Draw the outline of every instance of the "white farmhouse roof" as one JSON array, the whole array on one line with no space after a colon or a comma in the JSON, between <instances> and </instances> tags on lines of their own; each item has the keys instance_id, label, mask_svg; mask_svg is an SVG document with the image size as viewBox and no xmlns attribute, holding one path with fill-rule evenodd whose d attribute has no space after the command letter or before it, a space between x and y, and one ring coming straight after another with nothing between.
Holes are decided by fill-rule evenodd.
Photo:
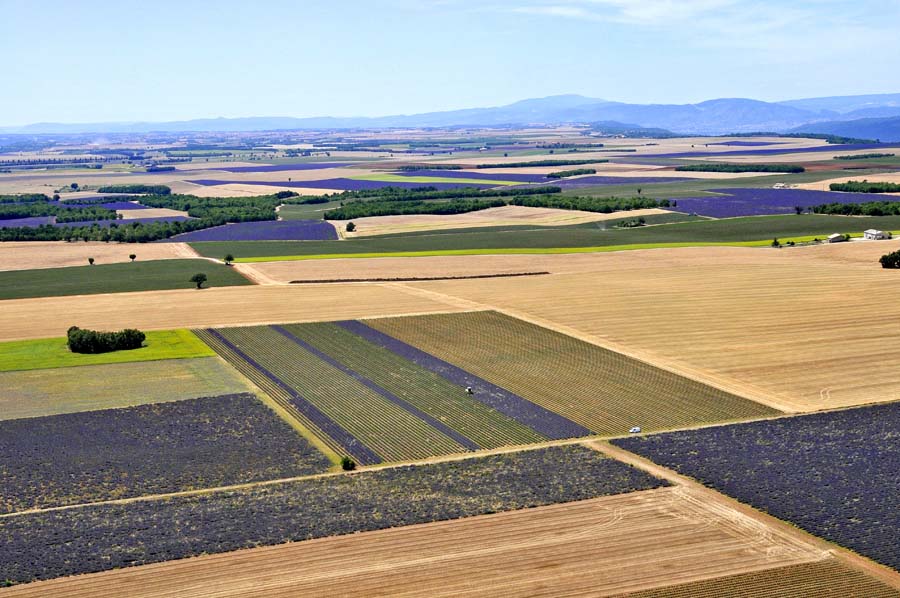
<instances>
[{"instance_id":1,"label":"white farmhouse roof","mask_svg":"<svg viewBox=\"0 0 900 598\"><path fill-rule=\"evenodd\" d=\"M881 234L884 232L883 231L875 229L869 229L863 232L866 234L875 235Z\"/></svg>"}]
</instances>

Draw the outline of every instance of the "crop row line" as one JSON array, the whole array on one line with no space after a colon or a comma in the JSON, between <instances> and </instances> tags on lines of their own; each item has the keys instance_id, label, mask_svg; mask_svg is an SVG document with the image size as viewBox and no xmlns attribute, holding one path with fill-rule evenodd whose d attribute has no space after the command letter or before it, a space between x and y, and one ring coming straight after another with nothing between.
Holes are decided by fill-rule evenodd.
<instances>
[{"instance_id":1,"label":"crop row line","mask_svg":"<svg viewBox=\"0 0 900 598\"><path fill-rule=\"evenodd\" d=\"M280 387L292 398L291 403L320 429L339 443L363 464L380 463L381 459L375 452L325 414L317 407L299 394L294 389L272 373L215 330L207 329L209 333L242 359L252 366L267 378Z\"/></svg>"},{"instance_id":2,"label":"crop row line","mask_svg":"<svg viewBox=\"0 0 900 598\"><path fill-rule=\"evenodd\" d=\"M347 375L352 377L371 390L422 420L457 442L464 447L470 450L478 450L482 448L476 443L430 415L421 410L331 357L293 334L282 326L274 325L271 328L314 355Z\"/></svg>"},{"instance_id":3,"label":"crop row line","mask_svg":"<svg viewBox=\"0 0 900 598\"><path fill-rule=\"evenodd\" d=\"M371 327L360 321L349 320L336 322L336 324L374 344L385 348L421 367L435 373L452 382L472 389L474 398L503 414L529 427L550 439L558 439L587 436L593 434L590 430L556 413L529 401L445 361Z\"/></svg>"}]
</instances>

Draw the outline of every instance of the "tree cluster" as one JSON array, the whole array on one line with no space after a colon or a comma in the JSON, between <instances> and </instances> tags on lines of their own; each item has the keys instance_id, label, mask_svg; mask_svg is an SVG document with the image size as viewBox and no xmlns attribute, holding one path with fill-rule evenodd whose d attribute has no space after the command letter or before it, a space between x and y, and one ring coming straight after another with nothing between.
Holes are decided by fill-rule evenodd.
<instances>
[{"instance_id":1,"label":"tree cluster","mask_svg":"<svg viewBox=\"0 0 900 598\"><path fill-rule=\"evenodd\" d=\"M347 220L370 216L402 215L415 214L447 215L464 213L507 205L500 199L481 200L477 199L454 199L444 202L406 201L358 201L349 203L340 208L325 212L324 216L325 220Z\"/></svg>"},{"instance_id":2,"label":"tree cluster","mask_svg":"<svg viewBox=\"0 0 900 598\"><path fill-rule=\"evenodd\" d=\"M877 216L900 215L900 201L874 201L876 202L853 203L837 203L823 204L810 208L811 212L819 214L838 215L869 216Z\"/></svg>"},{"instance_id":3,"label":"tree cluster","mask_svg":"<svg viewBox=\"0 0 900 598\"><path fill-rule=\"evenodd\" d=\"M524 162L496 163L482 164L476 166L477 169L499 168L515 168L557 166L566 166L575 165L592 164L608 162L606 159L547 159L543 160Z\"/></svg>"},{"instance_id":4,"label":"tree cluster","mask_svg":"<svg viewBox=\"0 0 900 598\"><path fill-rule=\"evenodd\" d=\"M866 153L864 154L848 155L844 155L834 156L834 160L860 160L878 158L882 158L893 157L896 155L892 153Z\"/></svg>"},{"instance_id":5,"label":"tree cluster","mask_svg":"<svg viewBox=\"0 0 900 598\"><path fill-rule=\"evenodd\" d=\"M550 196L535 196L531 197L518 197L513 199L510 204L529 207L541 207L594 212L601 213L608 213L640 209L666 207L670 206L670 200L659 200L643 197L633 197L629 198L613 197Z\"/></svg>"},{"instance_id":6,"label":"tree cluster","mask_svg":"<svg viewBox=\"0 0 900 598\"><path fill-rule=\"evenodd\" d=\"M718 172L733 173L759 172L768 173L800 173L805 172L805 168L799 165L781 164L736 164L714 163L704 163L700 164L694 164L682 165L675 168L676 171Z\"/></svg>"},{"instance_id":7,"label":"tree cluster","mask_svg":"<svg viewBox=\"0 0 900 598\"><path fill-rule=\"evenodd\" d=\"M570 177L575 176L591 174L596 174L596 169L589 169L583 168L581 169L576 169L561 171L552 172L546 175L548 179L549 178L554 179L558 179Z\"/></svg>"},{"instance_id":8,"label":"tree cluster","mask_svg":"<svg viewBox=\"0 0 900 598\"><path fill-rule=\"evenodd\" d=\"M135 329L127 329L117 332L101 332L83 329L73 326L68 329L67 336L67 343L70 351L74 353L93 354L111 352L121 350L128 350L140 348L146 338L144 333Z\"/></svg>"},{"instance_id":9,"label":"tree cluster","mask_svg":"<svg viewBox=\"0 0 900 598\"><path fill-rule=\"evenodd\" d=\"M893 193L900 192L900 184L887 182L869 182L864 180L862 181L850 181L843 183L831 183L829 187L831 191L836 191L862 193Z\"/></svg>"},{"instance_id":10,"label":"tree cluster","mask_svg":"<svg viewBox=\"0 0 900 598\"><path fill-rule=\"evenodd\" d=\"M98 193L119 193L140 194L167 195L171 193L171 188L164 185L126 184L121 184L119 185L109 185L98 188Z\"/></svg>"}]
</instances>

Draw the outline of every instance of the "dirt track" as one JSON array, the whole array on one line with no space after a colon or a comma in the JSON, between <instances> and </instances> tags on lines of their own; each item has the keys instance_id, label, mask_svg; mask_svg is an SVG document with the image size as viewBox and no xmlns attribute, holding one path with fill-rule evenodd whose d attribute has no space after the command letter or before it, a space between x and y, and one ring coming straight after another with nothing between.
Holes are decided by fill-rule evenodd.
<instances>
[{"instance_id":1,"label":"dirt track","mask_svg":"<svg viewBox=\"0 0 900 598\"><path fill-rule=\"evenodd\" d=\"M675 487L534 509L235 552L27 585L7 591L10 596L72 597L215 596L471 596L492 595L515 596L604 595L824 559L822 551L759 524L733 510L707 506L691 492Z\"/></svg>"}]
</instances>

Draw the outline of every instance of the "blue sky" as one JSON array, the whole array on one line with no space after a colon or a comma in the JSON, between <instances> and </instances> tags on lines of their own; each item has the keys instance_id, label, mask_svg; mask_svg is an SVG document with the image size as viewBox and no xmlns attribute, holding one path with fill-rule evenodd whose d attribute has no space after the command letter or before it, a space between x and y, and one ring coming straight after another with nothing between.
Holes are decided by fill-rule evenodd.
<instances>
[{"instance_id":1,"label":"blue sky","mask_svg":"<svg viewBox=\"0 0 900 598\"><path fill-rule=\"evenodd\" d=\"M896 0L497 0L245 1L157 0L149 3L79 0L0 0L0 126L40 122L153 121L222 116L374 116L504 104L525 98L570 93L626 102L681 103L720 97L748 97L771 100L830 95L900 92L900 3Z\"/></svg>"}]
</instances>

